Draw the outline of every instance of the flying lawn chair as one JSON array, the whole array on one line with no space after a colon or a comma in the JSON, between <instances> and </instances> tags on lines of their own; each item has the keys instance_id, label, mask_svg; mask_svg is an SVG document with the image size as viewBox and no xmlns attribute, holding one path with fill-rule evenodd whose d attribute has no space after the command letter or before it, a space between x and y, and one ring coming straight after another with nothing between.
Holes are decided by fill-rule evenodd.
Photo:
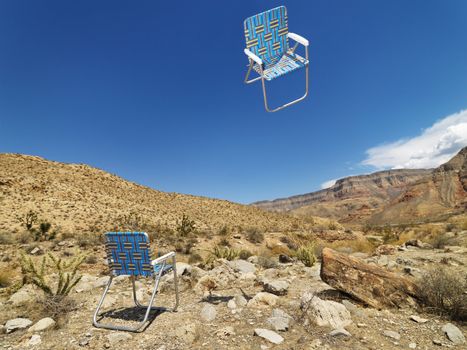
<instances>
[{"instance_id":1,"label":"flying lawn chair","mask_svg":"<svg viewBox=\"0 0 467 350\"><path fill-rule=\"evenodd\" d=\"M175 294L176 300L175 305L172 311L176 311L179 301L175 252L168 253L154 260L150 260L149 245L149 240L147 234L143 232L110 232L105 234L105 244L109 268L111 272L111 276L97 307L93 317L93 324L95 327L115 330L136 331L143 327L148 319L151 310L167 310L166 308L156 307L152 307L157 291L161 277L168 272L173 271L174 275ZM130 327L99 323L97 320L100 309L112 283L113 278L120 275L128 275L131 279L133 291L133 299L136 307L146 309L145 315L142 321L136 327ZM135 280L136 276L150 277L154 279L154 287L151 298L148 305L141 305L137 299L135 284ZM172 259L172 265L166 262Z\"/></svg>"},{"instance_id":2,"label":"flying lawn chair","mask_svg":"<svg viewBox=\"0 0 467 350\"><path fill-rule=\"evenodd\" d=\"M296 34L288 32L288 23L286 7L281 6L248 18L244 22L244 26L246 42L246 48L243 52L247 55L249 62L249 67L245 79L245 83L249 84L261 79L263 91L265 109L269 112L275 112L299 102L306 98L309 84L308 79L309 71L308 48L309 44L308 40ZM301 97L276 108L271 109L268 104L265 81L270 81L298 69L305 67L306 85L305 94ZM305 47L305 58L302 57L295 53L299 43ZM259 77L248 80L252 68L258 73ZM297 43L290 49L288 39L292 39Z\"/></svg>"}]
</instances>

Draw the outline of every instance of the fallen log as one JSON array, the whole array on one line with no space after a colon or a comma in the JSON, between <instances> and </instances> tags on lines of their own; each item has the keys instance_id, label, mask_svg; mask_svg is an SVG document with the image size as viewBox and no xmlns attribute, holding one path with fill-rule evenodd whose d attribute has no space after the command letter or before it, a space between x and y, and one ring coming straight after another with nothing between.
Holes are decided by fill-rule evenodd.
<instances>
[{"instance_id":1,"label":"fallen log","mask_svg":"<svg viewBox=\"0 0 467 350\"><path fill-rule=\"evenodd\" d=\"M337 252L329 248L324 248L322 252L322 262L320 274L322 280L334 288L348 294L355 299L373 307L380 309L386 306L392 307L396 306L399 307L404 305L413 303L413 298L417 299L417 285L408 279L391 272L384 268L366 263L360 259Z\"/></svg>"}]
</instances>

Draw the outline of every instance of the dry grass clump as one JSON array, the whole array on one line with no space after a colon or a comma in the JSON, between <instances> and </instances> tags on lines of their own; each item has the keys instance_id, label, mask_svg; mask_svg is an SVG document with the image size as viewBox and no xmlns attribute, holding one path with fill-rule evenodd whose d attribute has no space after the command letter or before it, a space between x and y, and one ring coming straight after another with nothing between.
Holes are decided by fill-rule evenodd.
<instances>
[{"instance_id":1,"label":"dry grass clump","mask_svg":"<svg viewBox=\"0 0 467 350\"><path fill-rule=\"evenodd\" d=\"M203 259L201 255L197 253L192 253L189 257L188 262L189 264L193 264L198 263L203 261Z\"/></svg>"},{"instance_id":2,"label":"dry grass clump","mask_svg":"<svg viewBox=\"0 0 467 350\"><path fill-rule=\"evenodd\" d=\"M253 253L246 249L243 249L239 251L239 256L238 254L239 259L247 260L247 259L253 255Z\"/></svg>"},{"instance_id":3,"label":"dry grass clump","mask_svg":"<svg viewBox=\"0 0 467 350\"><path fill-rule=\"evenodd\" d=\"M327 246L337 251L352 253L359 252L366 253L370 254L374 252L375 246L371 242L366 239L357 239L353 240L349 240L335 241L328 245Z\"/></svg>"},{"instance_id":4,"label":"dry grass clump","mask_svg":"<svg viewBox=\"0 0 467 350\"><path fill-rule=\"evenodd\" d=\"M14 242L12 238L11 234L5 232L1 232L3 233L0 233L0 244L4 245L8 245L13 243Z\"/></svg>"},{"instance_id":5,"label":"dry grass clump","mask_svg":"<svg viewBox=\"0 0 467 350\"><path fill-rule=\"evenodd\" d=\"M260 229L252 227L253 228L248 228L245 233L246 238L249 242L257 244L262 243L264 240L264 234Z\"/></svg>"},{"instance_id":6,"label":"dry grass clump","mask_svg":"<svg viewBox=\"0 0 467 350\"><path fill-rule=\"evenodd\" d=\"M455 320L467 321L467 299L465 293L467 290L467 276L461 274L454 270L441 266L439 266L426 272L418 282L421 300L430 308L439 314L443 314L448 316Z\"/></svg>"},{"instance_id":7,"label":"dry grass clump","mask_svg":"<svg viewBox=\"0 0 467 350\"><path fill-rule=\"evenodd\" d=\"M313 244L307 244L309 245L304 245L299 247L297 251L295 253L296 258L300 261L306 266L308 267L312 267L316 261L316 259L314 251L315 248Z\"/></svg>"},{"instance_id":8,"label":"dry grass clump","mask_svg":"<svg viewBox=\"0 0 467 350\"><path fill-rule=\"evenodd\" d=\"M84 233L82 234L77 236L77 243L80 248L86 248L90 247L99 246L103 244L104 242L104 236L103 234L95 233Z\"/></svg>"},{"instance_id":9,"label":"dry grass clump","mask_svg":"<svg viewBox=\"0 0 467 350\"><path fill-rule=\"evenodd\" d=\"M12 284L13 276L13 272L10 270L3 270L1 271L0 272L0 288L4 288L8 287Z\"/></svg>"}]
</instances>

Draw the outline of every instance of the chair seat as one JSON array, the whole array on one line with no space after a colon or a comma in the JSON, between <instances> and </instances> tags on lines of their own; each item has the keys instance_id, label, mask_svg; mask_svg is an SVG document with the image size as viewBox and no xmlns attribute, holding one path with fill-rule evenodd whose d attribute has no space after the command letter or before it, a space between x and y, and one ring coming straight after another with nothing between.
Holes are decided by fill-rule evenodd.
<instances>
[{"instance_id":1,"label":"chair seat","mask_svg":"<svg viewBox=\"0 0 467 350\"><path fill-rule=\"evenodd\" d=\"M281 76L308 65L309 61L295 53L289 52L283 55L270 58L263 58L263 68L264 78L269 81ZM256 72L261 75L259 66L256 63L253 67Z\"/></svg>"},{"instance_id":2,"label":"chair seat","mask_svg":"<svg viewBox=\"0 0 467 350\"><path fill-rule=\"evenodd\" d=\"M173 265L169 264L165 264L163 269L162 274L163 275L172 270L173 269ZM161 264L158 264L154 265L154 273L157 274L158 274L161 269L163 265Z\"/></svg>"}]
</instances>

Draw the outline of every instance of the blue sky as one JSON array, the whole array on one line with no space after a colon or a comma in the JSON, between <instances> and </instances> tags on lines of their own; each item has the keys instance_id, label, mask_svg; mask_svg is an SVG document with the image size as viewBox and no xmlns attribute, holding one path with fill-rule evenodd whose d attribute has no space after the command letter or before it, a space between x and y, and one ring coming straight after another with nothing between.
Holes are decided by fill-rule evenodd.
<instances>
[{"instance_id":1,"label":"blue sky","mask_svg":"<svg viewBox=\"0 0 467 350\"><path fill-rule=\"evenodd\" d=\"M258 1L26 1L0 1L0 151L37 155L62 162L86 163L159 190L200 195L246 203L312 191L328 180L385 168L435 164L467 143L467 2L462 0L437 1L421 0L384 0ZM247 17L282 4L288 7L289 30L310 39L310 95L305 101L280 112L271 114L264 112L260 84L243 85L247 61L244 55L243 20ZM303 88L303 71L269 83L271 103L278 104L300 94Z\"/></svg>"}]
</instances>

